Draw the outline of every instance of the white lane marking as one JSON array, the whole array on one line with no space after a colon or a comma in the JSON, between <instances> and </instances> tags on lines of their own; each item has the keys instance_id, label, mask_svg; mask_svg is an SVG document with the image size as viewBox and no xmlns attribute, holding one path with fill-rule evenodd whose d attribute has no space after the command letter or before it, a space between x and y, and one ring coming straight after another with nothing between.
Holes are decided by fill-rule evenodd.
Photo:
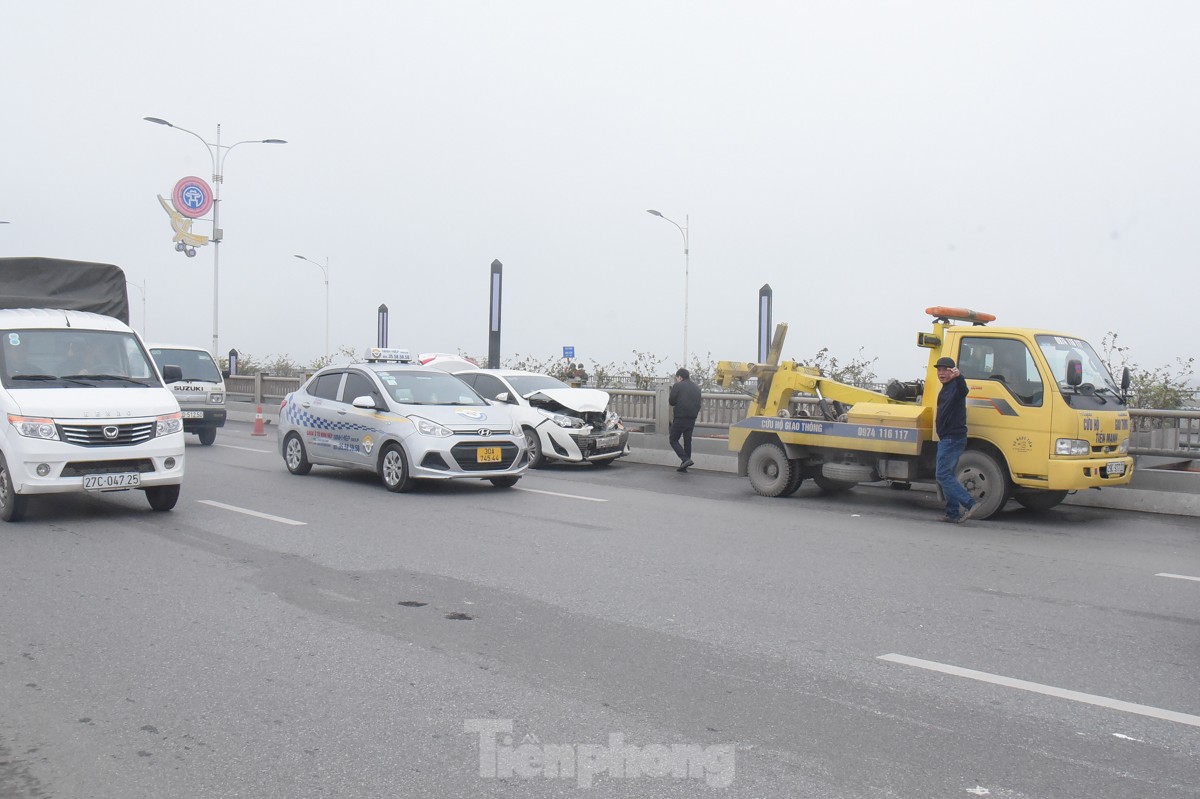
<instances>
[{"instance_id":1,"label":"white lane marking","mask_svg":"<svg viewBox=\"0 0 1200 799\"><path fill-rule=\"evenodd\" d=\"M583 496L556 492L520 487L515 487L515 490L574 499L596 502L607 502L607 499L603 499Z\"/></svg>"},{"instance_id":2,"label":"white lane marking","mask_svg":"<svg viewBox=\"0 0 1200 799\"><path fill-rule=\"evenodd\" d=\"M307 523L243 508L209 500L197 500L197 502L243 514L252 516L289 525L298 526L305 526Z\"/></svg>"},{"instance_id":3,"label":"white lane marking","mask_svg":"<svg viewBox=\"0 0 1200 799\"><path fill-rule=\"evenodd\" d=\"M225 444L214 444L214 446L258 453L270 454L273 450L264 450L237 446Z\"/></svg>"},{"instance_id":4,"label":"white lane marking","mask_svg":"<svg viewBox=\"0 0 1200 799\"><path fill-rule=\"evenodd\" d=\"M1178 579L1200 582L1200 577L1165 573L1159 573L1154 576Z\"/></svg>"},{"instance_id":5,"label":"white lane marking","mask_svg":"<svg viewBox=\"0 0 1200 799\"><path fill-rule=\"evenodd\" d=\"M1200 716L1193 715L1080 692L926 660L892 653L878 656L878 659L994 684L1089 704L1194 726L1200 727Z\"/></svg>"}]
</instances>

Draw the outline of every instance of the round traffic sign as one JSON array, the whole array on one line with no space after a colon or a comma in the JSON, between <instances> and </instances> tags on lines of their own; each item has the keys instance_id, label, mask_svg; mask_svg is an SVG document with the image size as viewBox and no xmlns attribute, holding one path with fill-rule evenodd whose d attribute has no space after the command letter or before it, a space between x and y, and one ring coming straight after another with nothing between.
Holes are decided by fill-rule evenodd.
<instances>
[{"instance_id":1,"label":"round traffic sign","mask_svg":"<svg viewBox=\"0 0 1200 799\"><path fill-rule=\"evenodd\" d=\"M204 216L211 209L213 202L213 193L211 188L203 179L193 176L188 176L179 180L173 190L172 198L175 209L183 216L194 219Z\"/></svg>"}]
</instances>

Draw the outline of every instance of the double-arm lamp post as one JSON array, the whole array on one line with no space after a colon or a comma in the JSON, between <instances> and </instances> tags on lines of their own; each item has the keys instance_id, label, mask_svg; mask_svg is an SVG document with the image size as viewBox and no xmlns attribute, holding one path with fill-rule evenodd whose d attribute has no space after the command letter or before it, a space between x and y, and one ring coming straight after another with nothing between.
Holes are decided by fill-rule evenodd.
<instances>
[{"instance_id":1,"label":"double-arm lamp post","mask_svg":"<svg viewBox=\"0 0 1200 799\"><path fill-rule=\"evenodd\" d=\"M683 253L685 257L685 280L684 327L684 340L683 345L684 351L682 365L687 368L689 356L688 351L688 291L689 269L689 249L688 216L685 214L685 223L681 226L676 222L666 217L657 210L648 209L647 213L663 219L676 226L680 231L683 238Z\"/></svg>"},{"instance_id":2,"label":"double-arm lamp post","mask_svg":"<svg viewBox=\"0 0 1200 799\"><path fill-rule=\"evenodd\" d=\"M326 257L324 265L297 253L294 257L313 264L319 267L322 271L324 277L326 306L325 311L325 352L326 360L328 361L330 354L329 326L330 322L329 307L329 280L328 257Z\"/></svg>"},{"instance_id":3,"label":"double-arm lamp post","mask_svg":"<svg viewBox=\"0 0 1200 799\"><path fill-rule=\"evenodd\" d=\"M213 330L212 352L214 357L219 357L218 321L219 289L219 246L223 237L223 233L219 225L220 196L225 158L233 148L245 143L284 144L288 143L281 139L245 140L229 145L220 145L221 125L217 125L216 143L209 143L199 134L156 117L143 117L146 121L180 130L197 138L208 150L212 166L213 192L212 240L214 249Z\"/></svg>"}]
</instances>

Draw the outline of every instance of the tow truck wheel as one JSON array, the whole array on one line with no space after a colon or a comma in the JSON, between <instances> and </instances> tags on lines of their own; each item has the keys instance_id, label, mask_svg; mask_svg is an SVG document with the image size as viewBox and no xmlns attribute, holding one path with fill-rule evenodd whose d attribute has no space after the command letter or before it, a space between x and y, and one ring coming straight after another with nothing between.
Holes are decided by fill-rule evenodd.
<instances>
[{"instance_id":1,"label":"tow truck wheel","mask_svg":"<svg viewBox=\"0 0 1200 799\"><path fill-rule=\"evenodd\" d=\"M379 458L379 472L382 483L391 492L403 493L410 491L413 487L414 482L409 471L407 460L401 447L395 443L391 443L384 448Z\"/></svg>"},{"instance_id":2,"label":"tow truck wheel","mask_svg":"<svg viewBox=\"0 0 1200 799\"><path fill-rule=\"evenodd\" d=\"M1039 512L1047 511L1062 503L1068 495L1068 491L1029 491L1015 493L1014 497L1020 505L1029 510Z\"/></svg>"},{"instance_id":3,"label":"tow truck wheel","mask_svg":"<svg viewBox=\"0 0 1200 799\"><path fill-rule=\"evenodd\" d=\"M197 430L200 443L205 446L210 446L215 442L216 436L216 428L210 427L205 427Z\"/></svg>"},{"instance_id":4,"label":"tow truck wheel","mask_svg":"<svg viewBox=\"0 0 1200 799\"><path fill-rule=\"evenodd\" d=\"M1005 506L1010 494L1010 490L1006 473L991 456L984 452L970 449L959 458L957 477L978 505L973 518L986 519L999 512Z\"/></svg>"},{"instance_id":5,"label":"tow truck wheel","mask_svg":"<svg viewBox=\"0 0 1200 799\"><path fill-rule=\"evenodd\" d=\"M28 498L17 494L5 459L0 453L0 517L6 522L18 522L24 517L27 506Z\"/></svg>"},{"instance_id":6,"label":"tow truck wheel","mask_svg":"<svg viewBox=\"0 0 1200 799\"><path fill-rule=\"evenodd\" d=\"M757 446L751 453L747 464L749 480L756 493L768 497L784 496L787 489L792 480L796 467L787 457L782 447L774 443L764 443Z\"/></svg>"},{"instance_id":7,"label":"tow truck wheel","mask_svg":"<svg viewBox=\"0 0 1200 799\"><path fill-rule=\"evenodd\" d=\"M803 482L804 478L802 469L799 461L794 460L791 464L792 470L792 474L791 478L781 494L779 496L783 497L790 496L796 492Z\"/></svg>"},{"instance_id":8,"label":"tow truck wheel","mask_svg":"<svg viewBox=\"0 0 1200 799\"><path fill-rule=\"evenodd\" d=\"M526 427L523 432L526 443L527 459L529 464L529 468L538 468L543 465L545 460L543 455L540 435L536 430Z\"/></svg>"},{"instance_id":9,"label":"tow truck wheel","mask_svg":"<svg viewBox=\"0 0 1200 799\"><path fill-rule=\"evenodd\" d=\"M813 476L814 483L826 494L832 494L847 491L855 487L858 482L832 479L821 474Z\"/></svg>"},{"instance_id":10,"label":"tow truck wheel","mask_svg":"<svg viewBox=\"0 0 1200 799\"><path fill-rule=\"evenodd\" d=\"M284 451L285 464L289 472L295 475L306 475L311 471L312 465L307 458L302 441L296 433L291 433L285 438Z\"/></svg>"},{"instance_id":11,"label":"tow truck wheel","mask_svg":"<svg viewBox=\"0 0 1200 799\"><path fill-rule=\"evenodd\" d=\"M144 489L147 500L152 510L160 512L170 511L175 507L180 493L180 484L155 486Z\"/></svg>"}]
</instances>

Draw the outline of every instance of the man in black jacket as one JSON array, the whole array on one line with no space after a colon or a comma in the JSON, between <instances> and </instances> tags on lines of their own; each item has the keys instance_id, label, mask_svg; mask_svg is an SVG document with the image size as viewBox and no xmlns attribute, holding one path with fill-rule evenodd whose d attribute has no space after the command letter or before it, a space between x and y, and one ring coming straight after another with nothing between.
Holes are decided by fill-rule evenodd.
<instances>
[{"instance_id":1,"label":"man in black jacket","mask_svg":"<svg viewBox=\"0 0 1200 799\"><path fill-rule=\"evenodd\" d=\"M938 441L935 474L945 500L945 514L940 521L959 523L966 521L976 510L976 503L957 478L957 463L967 443L966 400L969 389L966 382L951 357L940 357L935 365L941 388L938 395L935 425Z\"/></svg>"},{"instance_id":2,"label":"man in black jacket","mask_svg":"<svg viewBox=\"0 0 1200 799\"><path fill-rule=\"evenodd\" d=\"M669 393L669 403L674 409L674 417L670 427L669 440L671 446L682 462L676 471L685 472L693 463L691 456L691 446L693 430L701 407L701 393L699 387L690 380L690 373L685 367L676 371L675 382ZM682 446L679 444L682 437Z\"/></svg>"}]
</instances>

